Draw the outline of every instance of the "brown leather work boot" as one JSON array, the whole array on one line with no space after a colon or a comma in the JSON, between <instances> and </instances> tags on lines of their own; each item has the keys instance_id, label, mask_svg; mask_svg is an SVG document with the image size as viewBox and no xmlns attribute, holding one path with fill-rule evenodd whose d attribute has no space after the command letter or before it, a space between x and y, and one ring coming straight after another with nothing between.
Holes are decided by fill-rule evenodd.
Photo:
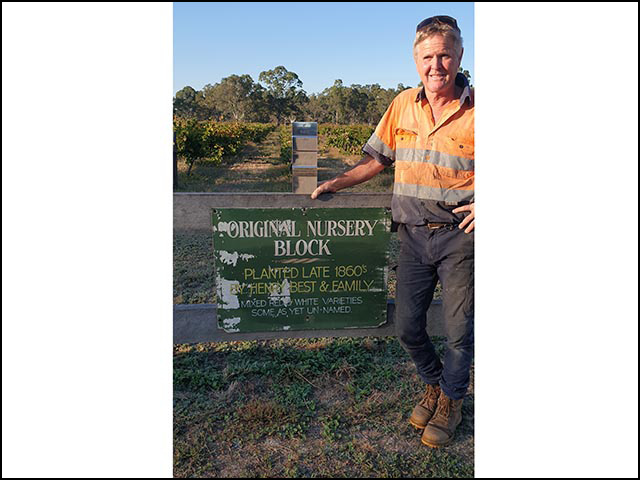
<instances>
[{"instance_id":1,"label":"brown leather work boot","mask_svg":"<svg viewBox=\"0 0 640 480\"><path fill-rule=\"evenodd\" d=\"M410 424L419 429L424 429L435 412L438 399L441 392L439 385L433 385L427 384L427 387L422 399L414 408L409 420Z\"/></svg>"},{"instance_id":2,"label":"brown leather work boot","mask_svg":"<svg viewBox=\"0 0 640 480\"><path fill-rule=\"evenodd\" d=\"M459 425L462 419L462 407L463 399L454 400L446 396L444 392L441 392L438 401L436 411L423 432L421 439L422 443L433 448L437 448L448 444L453 439L456 427Z\"/></svg>"}]
</instances>

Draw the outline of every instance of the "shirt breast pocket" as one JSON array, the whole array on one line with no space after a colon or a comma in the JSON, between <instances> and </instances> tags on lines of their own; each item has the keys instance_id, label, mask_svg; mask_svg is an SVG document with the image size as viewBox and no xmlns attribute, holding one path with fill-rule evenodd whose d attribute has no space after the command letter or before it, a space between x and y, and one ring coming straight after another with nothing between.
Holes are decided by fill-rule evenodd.
<instances>
[{"instance_id":1,"label":"shirt breast pocket","mask_svg":"<svg viewBox=\"0 0 640 480\"><path fill-rule=\"evenodd\" d=\"M417 141L418 133L412 130L397 128L395 131L395 137L396 149L403 148L415 148Z\"/></svg>"},{"instance_id":2,"label":"shirt breast pocket","mask_svg":"<svg viewBox=\"0 0 640 480\"><path fill-rule=\"evenodd\" d=\"M418 133L408 129L396 128L394 137L396 150L396 163L395 167L397 170L401 170L412 167L408 162L416 161L418 138Z\"/></svg>"},{"instance_id":3,"label":"shirt breast pocket","mask_svg":"<svg viewBox=\"0 0 640 480\"><path fill-rule=\"evenodd\" d=\"M433 162L435 165L435 171L437 176L464 180L474 176L474 147L473 140L458 139L447 136L438 138L435 143L435 149L431 153Z\"/></svg>"},{"instance_id":4,"label":"shirt breast pocket","mask_svg":"<svg viewBox=\"0 0 640 480\"><path fill-rule=\"evenodd\" d=\"M473 160L474 158L474 145L473 138L468 139L466 138L456 138L447 136L443 140L443 145L449 154L468 159Z\"/></svg>"}]
</instances>

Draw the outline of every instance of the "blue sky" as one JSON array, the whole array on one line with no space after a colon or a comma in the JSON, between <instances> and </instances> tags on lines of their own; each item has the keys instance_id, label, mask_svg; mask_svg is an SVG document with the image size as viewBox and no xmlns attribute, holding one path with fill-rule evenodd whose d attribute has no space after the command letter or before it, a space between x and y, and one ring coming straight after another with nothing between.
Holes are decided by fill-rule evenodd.
<instances>
[{"instance_id":1,"label":"blue sky","mask_svg":"<svg viewBox=\"0 0 640 480\"><path fill-rule=\"evenodd\" d=\"M387 2L383 3L174 3L174 93L188 85L198 90L208 83L213 84L232 74L249 74L256 82L260 72L282 65L299 75L306 93L318 93L333 84L334 80L341 78L345 85L377 83L385 88L396 87L399 82L407 86L416 86L419 80L411 54L411 49L416 25L423 19L433 15L444 14L456 17L462 32L465 51L461 66L471 72L473 82L474 32L474 4L470 2L441 2L433 3Z\"/></svg>"}]
</instances>

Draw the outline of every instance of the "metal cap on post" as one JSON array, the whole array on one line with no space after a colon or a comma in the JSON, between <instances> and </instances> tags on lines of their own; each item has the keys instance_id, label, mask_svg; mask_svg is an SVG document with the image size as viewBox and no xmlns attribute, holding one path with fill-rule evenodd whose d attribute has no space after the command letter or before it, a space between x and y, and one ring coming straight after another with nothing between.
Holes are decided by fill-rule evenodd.
<instances>
[{"instance_id":1,"label":"metal cap on post","mask_svg":"<svg viewBox=\"0 0 640 480\"><path fill-rule=\"evenodd\" d=\"M317 188L317 161L318 139L318 129L317 122L292 122L292 189L293 193L304 194L310 194Z\"/></svg>"}]
</instances>

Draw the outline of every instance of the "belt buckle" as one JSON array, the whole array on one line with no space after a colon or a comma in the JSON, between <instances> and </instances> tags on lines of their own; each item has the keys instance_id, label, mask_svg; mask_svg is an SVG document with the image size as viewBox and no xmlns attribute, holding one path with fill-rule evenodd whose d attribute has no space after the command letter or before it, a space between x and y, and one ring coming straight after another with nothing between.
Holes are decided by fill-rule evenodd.
<instances>
[{"instance_id":1,"label":"belt buckle","mask_svg":"<svg viewBox=\"0 0 640 480\"><path fill-rule=\"evenodd\" d=\"M427 228L431 230L436 230L441 228L445 228L449 230L453 230L455 226L455 224L447 223L427 223Z\"/></svg>"}]
</instances>

